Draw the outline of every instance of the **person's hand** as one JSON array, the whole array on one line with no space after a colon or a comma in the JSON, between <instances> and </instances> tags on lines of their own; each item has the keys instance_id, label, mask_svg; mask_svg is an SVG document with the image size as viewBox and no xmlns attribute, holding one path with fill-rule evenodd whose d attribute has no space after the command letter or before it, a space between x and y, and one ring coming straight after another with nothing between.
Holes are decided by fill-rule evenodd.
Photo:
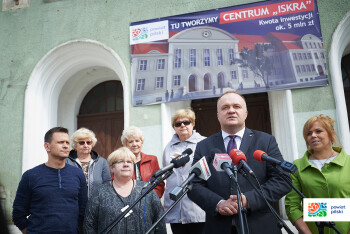
<instances>
[{"instance_id":1,"label":"person's hand","mask_svg":"<svg viewBox=\"0 0 350 234\"><path fill-rule=\"evenodd\" d=\"M303 217L302 217L298 219L294 224L297 229L298 229L299 233L304 234L312 234L312 233L305 222L303 221Z\"/></svg>"},{"instance_id":2,"label":"person's hand","mask_svg":"<svg viewBox=\"0 0 350 234\"><path fill-rule=\"evenodd\" d=\"M217 210L221 215L228 216L232 215L237 214L237 210L238 206L237 202L232 199L232 196L226 200L222 200L217 206Z\"/></svg>"},{"instance_id":3,"label":"person's hand","mask_svg":"<svg viewBox=\"0 0 350 234\"><path fill-rule=\"evenodd\" d=\"M247 208L248 206L248 202L244 194L241 194L241 201L242 199L241 207L243 207ZM237 195L231 195L230 198L237 203L238 203L238 200Z\"/></svg>"}]
</instances>

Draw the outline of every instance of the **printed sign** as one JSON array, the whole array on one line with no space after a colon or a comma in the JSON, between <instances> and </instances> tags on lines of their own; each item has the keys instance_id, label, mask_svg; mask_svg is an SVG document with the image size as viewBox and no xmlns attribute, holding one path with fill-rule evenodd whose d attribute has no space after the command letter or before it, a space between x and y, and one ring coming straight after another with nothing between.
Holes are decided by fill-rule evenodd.
<instances>
[{"instance_id":1,"label":"printed sign","mask_svg":"<svg viewBox=\"0 0 350 234\"><path fill-rule=\"evenodd\" d=\"M242 94L264 92L275 90L293 89L328 85L328 80L326 60L323 45L316 0L283 0L279 1L267 1L224 8L139 22L131 23L130 30L131 69L133 106L216 97L226 91L235 90Z\"/></svg>"},{"instance_id":2,"label":"printed sign","mask_svg":"<svg viewBox=\"0 0 350 234\"><path fill-rule=\"evenodd\" d=\"M304 198L303 201L303 217L304 221L350 221L350 199L348 198Z\"/></svg>"}]
</instances>

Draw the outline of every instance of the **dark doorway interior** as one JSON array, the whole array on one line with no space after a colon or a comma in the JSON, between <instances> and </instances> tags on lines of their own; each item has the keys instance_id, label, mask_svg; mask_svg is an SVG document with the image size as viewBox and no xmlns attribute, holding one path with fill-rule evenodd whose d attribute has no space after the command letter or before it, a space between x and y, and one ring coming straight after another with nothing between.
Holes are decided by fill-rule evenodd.
<instances>
[{"instance_id":1,"label":"dark doorway interior","mask_svg":"<svg viewBox=\"0 0 350 234\"><path fill-rule=\"evenodd\" d=\"M248 112L248 116L246 122L246 126L251 129L263 131L271 134L271 127L268 97L267 93L260 93L254 94L244 95L247 103ZM220 131L220 127L219 123L217 119L217 108L216 104L218 98L207 99L193 100L191 106L196 114L196 124L195 128L201 135L208 136Z\"/></svg>"},{"instance_id":2,"label":"dark doorway interior","mask_svg":"<svg viewBox=\"0 0 350 234\"><path fill-rule=\"evenodd\" d=\"M107 158L109 154L122 145L120 138L124 127L123 95L123 88L121 82L113 80L115 81L107 81L99 84L90 90L82 102L79 113L77 117L78 121L78 128L85 127L93 131L96 135L97 143L93 149L99 153L103 157Z\"/></svg>"}]
</instances>

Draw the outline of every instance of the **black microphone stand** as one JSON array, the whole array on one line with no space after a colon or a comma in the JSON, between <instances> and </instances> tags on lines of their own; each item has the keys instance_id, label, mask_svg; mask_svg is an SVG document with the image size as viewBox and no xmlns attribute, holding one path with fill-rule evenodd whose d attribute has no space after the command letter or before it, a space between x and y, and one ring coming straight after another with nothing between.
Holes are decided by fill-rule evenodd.
<instances>
[{"instance_id":1,"label":"black microphone stand","mask_svg":"<svg viewBox=\"0 0 350 234\"><path fill-rule=\"evenodd\" d=\"M269 202L267 200L262 189L261 188L260 184L257 178L255 176L254 178L258 184L260 188L260 190L252 183L248 177L247 173L245 172L243 168L240 168L239 171L243 176L258 193L263 197L265 202L269 208L271 212L275 217L278 221L278 224L277 224L280 229L283 227L287 232L289 234L294 234L283 220L277 213L273 208Z\"/></svg>"},{"instance_id":2,"label":"black microphone stand","mask_svg":"<svg viewBox=\"0 0 350 234\"><path fill-rule=\"evenodd\" d=\"M306 198L304 194L295 187L289 177L286 177L286 175L282 173L280 169L276 167L276 164L272 164L275 172L277 172L282 179L286 182L287 182L290 187L303 199ZM335 223L333 222L328 221L324 221L322 222L315 222L316 225L320 234L324 234L324 227L328 227L333 229L336 233L341 234L341 232L335 227Z\"/></svg>"},{"instance_id":3,"label":"black microphone stand","mask_svg":"<svg viewBox=\"0 0 350 234\"><path fill-rule=\"evenodd\" d=\"M237 194L238 206L238 212L239 224L239 228L241 232L238 233L244 234L245 232L245 230L243 222L243 214L245 219L246 219L246 208L242 208L241 205L242 198L241 197L241 191L238 182L238 178L237 171L238 173L237 166L235 165L233 165L233 171L232 169L233 174L232 178L236 185Z\"/></svg>"},{"instance_id":4,"label":"black microphone stand","mask_svg":"<svg viewBox=\"0 0 350 234\"><path fill-rule=\"evenodd\" d=\"M158 225L160 221L162 221L167 214L172 210L175 205L176 207L176 205L192 188L193 187L192 182L190 183L186 186L185 187L183 192L179 198L175 201L172 204L162 216L158 219L156 223L154 223L150 229L145 233L148 234Z\"/></svg>"},{"instance_id":5,"label":"black microphone stand","mask_svg":"<svg viewBox=\"0 0 350 234\"><path fill-rule=\"evenodd\" d=\"M151 185L147 190L146 192L141 195L138 199L136 199L134 203L125 210L108 226L101 232L106 234L110 232L121 220L133 207L135 207L138 202L149 193L160 183L164 180L168 178L173 172L172 169L171 171L167 171L163 176L164 177L160 176L159 177L151 181Z\"/></svg>"}]
</instances>

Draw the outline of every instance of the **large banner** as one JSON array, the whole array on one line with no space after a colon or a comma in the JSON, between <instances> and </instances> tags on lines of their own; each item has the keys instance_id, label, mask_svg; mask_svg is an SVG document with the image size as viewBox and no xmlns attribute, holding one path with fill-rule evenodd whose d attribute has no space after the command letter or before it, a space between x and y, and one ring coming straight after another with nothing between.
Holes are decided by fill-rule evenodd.
<instances>
[{"instance_id":1,"label":"large banner","mask_svg":"<svg viewBox=\"0 0 350 234\"><path fill-rule=\"evenodd\" d=\"M188 14L168 17L133 23L130 26L131 74L132 82L133 105L136 106L168 102L216 97L227 90L235 90L242 94L328 85L325 57L319 20L316 0L283 0L281 1L267 1Z\"/></svg>"}]
</instances>

